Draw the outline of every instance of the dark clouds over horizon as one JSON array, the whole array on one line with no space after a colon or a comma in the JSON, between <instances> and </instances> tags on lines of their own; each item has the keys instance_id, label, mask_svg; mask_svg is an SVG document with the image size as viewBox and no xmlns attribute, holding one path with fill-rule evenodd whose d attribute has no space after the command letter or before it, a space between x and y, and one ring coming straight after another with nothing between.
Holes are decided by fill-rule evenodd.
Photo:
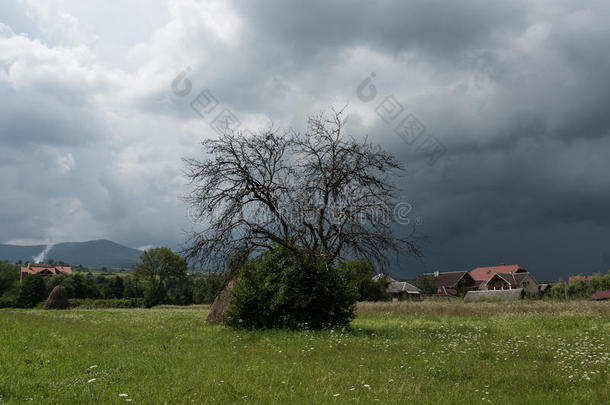
<instances>
[{"instance_id":1,"label":"dark clouds over horizon","mask_svg":"<svg viewBox=\"0 0 610 405\"><path fill-rule=\"evenodd\" d=\"M365 2L341 0L332 2L133 0L122 3L22 1L0 3L0 162L2 194L0 198L0 243L51 243L106 238L131 246L161 245L180 246L189 224L181 197L186 190L180 157L198 155L198 141L217 135L188 105L196 93L207 88L239 117L245 127L263 126L271 120L281 127L302 127L307 114L348 104L348 130L359 137L365 135L392 152L407 166L407 175L400 179L401 197L413 205L412 216L423 220L418 230L427 235L424 264L401 257L392 272L414 278L420 271L465 269L504 262L525 265L540 279L604 271L610 268L610 115L607 111L610 100L610 4L602 1L530 1L496 2L473 0L451 3L438 0ZM404 143L374 110L390 94L400 101L448 151L431 167L416 146ZM183 98L172 93L170 82L189 65L193 91ZM377 99L365 103L356 96L356 87L374 71Z\"/></svg>"}]
</instances>

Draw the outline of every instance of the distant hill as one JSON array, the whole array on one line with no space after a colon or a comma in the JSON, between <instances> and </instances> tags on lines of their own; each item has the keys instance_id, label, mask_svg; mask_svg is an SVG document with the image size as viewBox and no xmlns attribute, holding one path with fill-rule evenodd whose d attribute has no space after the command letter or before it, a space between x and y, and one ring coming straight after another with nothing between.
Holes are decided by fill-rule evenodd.
<instances>
[{"instance_id":1,"label":"distant hill","mask_svg":"<svg viewBox=\"0 0 610 405\"><path fill-rule=\"evenodd\" d=\"M79 265L91 267L133 267L137 262L142 252L139 250L127 247L108 240L96 240L84 242L69 242L46 246L47 245L24 246L0 244L0 260L30 262L35 261L33 258L40 255L47 248L46 257L39 257L39 261L50 260L62 261L70 264L74 266Z\"/></svg>"}]
</instances>

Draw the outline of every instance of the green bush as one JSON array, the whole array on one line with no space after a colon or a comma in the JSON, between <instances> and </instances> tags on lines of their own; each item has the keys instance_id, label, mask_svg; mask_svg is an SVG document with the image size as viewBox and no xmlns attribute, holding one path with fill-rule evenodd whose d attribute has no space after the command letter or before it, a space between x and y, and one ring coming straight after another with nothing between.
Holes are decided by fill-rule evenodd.
<instances>
[{"instance_id":1,"label":"green bush","mask_svg":"<svg viewBox=\"0 0 610 405\"><path fill-rule=\"evenodd\" d=\"M157 284L145 283L144 295L145 305L149 308L157 305L164 304L166 299L166 291L163 284Z\"/></svg>"},{"instance_id":2,"label":"green bush","mask_svg":"<svg viewBox=\"0 0 610 405\"><path fill-rule=\"evenodd\" d=\"M388 283L384 277L377 280L372 279L377 273L373 264L370 260L354 260L352 261L344 261L339 264L338 269L344 277L348 278L353 286L358 292L358 301L386 301L390 299L386 289Z\"/></svg>"},{"instance_id":3,"label":"green bush","mask_svg":"<svg viewBox=\"0 0 610 405\"><path fill-rule=\"evenodd\" d=\"M334 267L321 258L288 253L280 249L274 249L245 264L240 273L240 281L233 291L233 298L227 314L226 323L237 328L255 329L278 328L303 329L319 329L327 327L347 327L354 316L358 292L348 278Z\"/></svg>"},{"instance_id":4,"label":"green bush","mask_svg":"<svg viewBox=\"0 0 610 405\"><path fill-rule=\"evenodd\" d=\"M26 276L20 287L17 302L17 306L25 308L32 308L43 301L47 296L47 289L44 280L40 274L35 274Z\"/></svg>"},{"instance_id":5,"label":"green bush","mask_svg":"<svg viewBox=\"0 0 610 405\"><path fill-rule=\"evenodd\" d=\"M434 280L428 275L424 274L420 275L415 284L420 289L422 294L429 295L435 294L437 293L437 289L435 285Z\"/></svg>"},{"instance_id":6,"label":"green bush","mask_svg":"<svg viewBox=\"0 0 610 405\"><path fill-rule=\"evenodd\" d=\"M193 292L193 304L211 304L215 298L226 286L230 280L230 274L228 273L212 273L196 276L192 276Z\"/></svg>"},{"instance_id":7,"label":"green bush","mask_svg":"<svg viewBox=\"0 0 610 405\"><path fill-rule=\"evenodd\" d=\"M0 297L0 308L6 308L17 307L17 295L12 295L8 293L6 293L1 296Z\"/></svg>"},{"instance_id":8,"label":"green bush","mask_svg":"<svg viewBox=\"0 0 610 405\"><path fill-rule=\"evenodd\" d=\"M576 280L569 284L562 282L557 283L550 291L550 297L555 300L576 299L589 299L595 292L610 289L610 272L604 275L600 274L594 275L590 281Z\"/></svg>"},{"instance_id":9,"label":"green bush","mask_svg":"<svg viewBox=\"0 0 610 405\"><path fill-rule=\"evenodd\" d=\"M133 298L129 299L126 298L122 299L69 299L71 309L77 307L87 309L119 308L144 308L146 303L144 299L140 298Z\"/></svg>"},{"instance_id":10,"label":"green bush","mask_svg":"<svg viewBox=\"0 0 610 405\"><path fill-rule=\"evenodd\" d=\"M19 282L20 272L19 266L13 264L8 262L0 261L0 296L12 290L17 290Z\"/></svg>"}]
</instances>

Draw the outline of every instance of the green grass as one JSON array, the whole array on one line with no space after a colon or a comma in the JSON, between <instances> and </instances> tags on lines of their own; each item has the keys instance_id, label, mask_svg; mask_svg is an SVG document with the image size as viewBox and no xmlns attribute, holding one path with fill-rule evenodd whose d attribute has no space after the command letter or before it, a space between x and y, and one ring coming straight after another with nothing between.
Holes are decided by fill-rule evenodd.
<instances>
[{"instance_id":1,"label":"green grass","mask_svg":"<svg viewBox=\"0 0 610 405\"><path fill-rule=\"evenodd\" d=\"M449 315L437 308L453 308L440 303L363 305L350 331L282 331L248 332L204 325L206 310L167 308L152 309L44 311L0 309L0 403L152 403L361 403L490 403L568 403L601 404L610 402L610 305L600 306L583 302L581 309L539 311L517 310L494 312L492 303L482 307L471 304L466 309L486 308L489 314ZM430 313L411 314L423 308Z\"/></svg>"}]
</instances>

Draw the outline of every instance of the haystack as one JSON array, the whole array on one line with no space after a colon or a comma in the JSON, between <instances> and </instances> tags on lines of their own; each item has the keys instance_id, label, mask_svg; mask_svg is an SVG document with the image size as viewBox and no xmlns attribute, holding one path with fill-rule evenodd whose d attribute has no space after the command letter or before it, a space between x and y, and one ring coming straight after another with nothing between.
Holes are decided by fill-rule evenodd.
<instances>
[{"instance_id":1,"label":"haystack","mask_svg":"<svg viewBox=\"0 0 610 405\"><path fill-rule=\"evenodd\" d=\"M231 301L232 297L232 291L239 280L234 279L224 288L214 300L211 306L205 322L211 325L218 325L223 323Z\"/></svg>"},{"instance_id":2,"label":"haystack","mask_svg":"<svg viewBox=\"0 0 610 405\"><path fill-rule=\"evenodd\" d=\"M63 286L59 285L54 287L45 302L44 309L69 309L69 304L68 295L66 290Z\"/></svg>"}]
</instances>

